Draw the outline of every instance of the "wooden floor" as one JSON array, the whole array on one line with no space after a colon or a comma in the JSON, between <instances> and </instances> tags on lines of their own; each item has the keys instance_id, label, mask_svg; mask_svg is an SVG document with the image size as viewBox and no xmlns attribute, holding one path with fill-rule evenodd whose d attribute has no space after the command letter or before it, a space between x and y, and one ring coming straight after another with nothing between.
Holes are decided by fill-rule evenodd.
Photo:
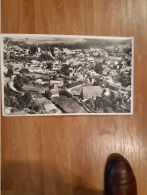
<instances>
[{"instance_id":1,"label":"wooden floor","mask_svg":"<svg viewBox=\"0 0 147 195\"><path fill-rule=\"evenodd\" d=\"M134 80L134 114L131 116L72 116L50 117L2 117L2 123L2 195L86 195L99 195L103 194L104 185L103 187L105 162L109 154L116 152L120 153L126 157L130 162L136 175L139 195L147 195L147 1L145 0L2 0L2 33L30 33L53 34L60 34L112 36L135 36L135 60L134 69L135 73Z\"/></svg>"}]
</instances>

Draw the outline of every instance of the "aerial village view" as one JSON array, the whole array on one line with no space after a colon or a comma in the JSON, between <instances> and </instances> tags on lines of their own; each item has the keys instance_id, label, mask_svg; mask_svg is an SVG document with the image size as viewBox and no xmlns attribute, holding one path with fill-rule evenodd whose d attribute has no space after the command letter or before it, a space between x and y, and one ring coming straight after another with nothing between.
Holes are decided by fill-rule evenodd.
<instances>
[{"instance_id":1,"label":"aerial village view","mask_svg":"<svg viewBox=\"0 0 147 195\"><path fill-rule=\"evenodd\" d=\"M37 114L41 115L78 114L84 114L127 113L131 113L132 89L132 39L126 38L120 39L116 38L111 39L111 37L106 39L99 38L67 37L19 37L9 36L3 38L3 63L2 61L3 87L4 91L3 98L3 111L5 115L30 115Z\"/></svg>"}]
</instances>

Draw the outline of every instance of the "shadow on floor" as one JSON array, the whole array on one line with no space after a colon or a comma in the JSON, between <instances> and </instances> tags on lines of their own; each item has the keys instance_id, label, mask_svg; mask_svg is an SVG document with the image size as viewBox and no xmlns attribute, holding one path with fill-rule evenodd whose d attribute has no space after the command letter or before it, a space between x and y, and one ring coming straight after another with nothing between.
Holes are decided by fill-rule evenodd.
<instances>
[{"instance_id":1,"label":"shadow on floor","mask_svg":"<svg viewBox=\"0 0 147 195\"><path fill-rule=\"evenodd\" d=\"M39 162L28 162L24 163L20 162L16 162L12 163L8 162L6 163L2 163L2 191L13 190L13 194L16 195L34 195L32 194L39 195L104 195L104 192L101 190L99 190L99 186L94 184L88 177L88 176L79 173L75 174L73 170L68 169L62 166L63 165L59 162L58 164L48 162L44 163L43 164Z\"/></svg>"}]
</instances>

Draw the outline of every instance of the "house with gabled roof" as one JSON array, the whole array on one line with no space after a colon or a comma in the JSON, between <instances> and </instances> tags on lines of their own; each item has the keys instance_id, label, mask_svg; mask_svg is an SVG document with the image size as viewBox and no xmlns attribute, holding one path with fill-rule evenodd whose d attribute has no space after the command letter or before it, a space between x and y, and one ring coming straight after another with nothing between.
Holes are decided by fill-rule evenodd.
<instances>
[{"instance_id":1,"label":"house with gabled roof","mask_svg":"<svg viewBox=\"0 0 147 195\"><path fill-rule=\"evenodd\" d=\"M92 98L101 97L102 96L103 88L100 86L87 86L83 87L81 95L83 97L81 98L85 100L88 99Z\"/></svg>"}]
</instances>

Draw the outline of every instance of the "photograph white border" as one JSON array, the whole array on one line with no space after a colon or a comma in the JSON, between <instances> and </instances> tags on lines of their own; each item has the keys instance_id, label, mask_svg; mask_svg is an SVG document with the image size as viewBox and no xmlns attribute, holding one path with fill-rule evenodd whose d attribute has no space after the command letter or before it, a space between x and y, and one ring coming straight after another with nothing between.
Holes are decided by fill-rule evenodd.
<instances>
[{"instance_id":1,"label":"photograph white border","mask_svg":"<svg viewBox=\"0 0 147 195\"><path fill-rule=\"evenodd\" d=\"M2 34L0 35L1 49L1 57L1 78L2 104L2 115L8 117L17 117L15 116L21 117L26 116L24 117L31 116L79 116L84 116L109 115L118 115L116 116L123 115L133 115L134 96L134 37L130 37L104 36L94 36L76 35L64 35L46 34L11 34L7 33L9 34ZM131 78L131 112L127 113L73 113L49 114L37 114L11 115L6 115L4 111L4 87L3 66L3 38L5 37L20 37L25 38L30 37L51 38L76 38L95 39L116 39L125 40L127 39L132 41L132 61Z\"/></svg>"}]
</instances>

